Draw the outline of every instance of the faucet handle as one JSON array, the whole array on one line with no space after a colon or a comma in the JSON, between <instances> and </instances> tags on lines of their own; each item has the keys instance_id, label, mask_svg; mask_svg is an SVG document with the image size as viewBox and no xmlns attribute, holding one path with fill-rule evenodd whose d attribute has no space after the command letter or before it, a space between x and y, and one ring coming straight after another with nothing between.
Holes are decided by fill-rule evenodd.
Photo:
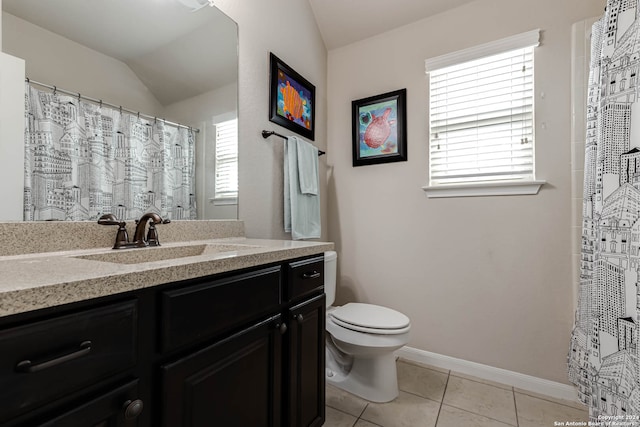
<instances>
[{"instance_id":1,"label":"faucet handle","mask_svg":"<svg viewBox=\"0 0 640 427\"><path fill-rule=\"evenodd\" d=\"M116 237L116 240L113 249L119 249L123 248L128 247L129 243L129 239L128 234L126 227L126 223L123 221L118 224L119 226Z\"/></svg>"},{"instance_id":2,"label":"faucet handle","mask_svg":"<svg viewBox=\"0 0 640 427\"><path fill-rule=\"evenodd\" d=\"M152 221L149 227L147 235L147 239L146 239L149 246L160 246L157 230L154 223Z\"/></svg>"},{"instance_id":3,"label":"faucet handle","mask_svg":"<svg viewBox=\"0 0 640 427\"><path fill-rule=\"evenodd\" d=\"M103 225L119 225L120 223L115 216L116 215L110 214L103 214L98 220L98 224Z\"/></svg>"},{"instance_id":4,"label":"faucet handle","mask_svg":"<svg viewBox=\"0 0 640 427\"><path fill-rule=\"evenodd\" d=\"M104 225L117 225L119 226L116 237L115 243L113 249L118 249L126 247L129 243L129 239L128 234L126 227L126 222L122 221L118 221L116 217L112 214L105 214L100 217L97 224Z\"/></svg>"},{"instance_id":5,"label":"faucet handle","mask_svg":"<svg viewBox=\"0 0 640 427\"><path fill-rule=\"evenodd\" d=\"M156 225L154 222L150 222L150 223L147 235L147 239L146 239L149 246L160 246L157 229L156 230ZM170 219L166 219L162 221L157 224L167 224L171 222L171 220Z\"/></svg>"}]
</instances>

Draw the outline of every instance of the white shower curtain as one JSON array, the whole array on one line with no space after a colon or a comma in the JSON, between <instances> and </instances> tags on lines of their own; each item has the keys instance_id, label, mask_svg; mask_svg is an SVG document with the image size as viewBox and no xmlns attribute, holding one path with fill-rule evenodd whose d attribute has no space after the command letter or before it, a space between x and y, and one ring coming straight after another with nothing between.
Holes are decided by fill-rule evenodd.
<instances>
[{"instance_id":1,"label":"white shower curtain","mask_svg":"<svg viewBox=\"0 0 640 427\"><path fill-rule=\"evenodd\" d=\"M146 120L137 115L85 101L80 98L40 90L27 83L26 92L24 211L24 220L95 220L104 214L111 213L121 220L137 219L145 212L154 212L167 219L195 219L196 213L194 192L195 134L191 129L170 125L161 120Z\"/></svg>"},{"instance_id":2,"label":"white shower curtain","mask_svg":"<svg viewBox=\"0 0 640 427\"><path fill-rule=\"evenodd\" d=\"M570 379L577 387L580 399L590 407L590 420L604 426L624 425L640 426L640 381L638 331L640 308L640 106L638 99L640 92L640 22L637 0L609 0L604 16L593 25L592 32L591 63L588 92L581 263L578 305L568 358Z\"/></svg>"}]
</instances>

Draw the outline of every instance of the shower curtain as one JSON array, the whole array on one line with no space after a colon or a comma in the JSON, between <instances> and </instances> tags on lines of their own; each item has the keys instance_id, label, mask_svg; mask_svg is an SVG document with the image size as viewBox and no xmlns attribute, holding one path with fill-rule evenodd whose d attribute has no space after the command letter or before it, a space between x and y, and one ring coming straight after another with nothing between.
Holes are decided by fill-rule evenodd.
<instances>
[{"instance_id":1,"label":"shower curtain","mask_svg":"<svg viewBox=\"0 0 640 427\"><path fill-rule=\"evenodd\" d=\"M587 111L581 263L578 303L568 358L570 380L576 385L580 399L590 407L590 419L598 425L623 425L640 426L640 348L638 344L640 312L640 104L637 99L640 94L640 22L637 0L608 0L604 16L593 25Z\"/></svg>"},{"instance_id":2,"label":"shower curtain","mask_svg":"<svg viewBox=\"0 0 640 427\"><path fill-rule=\"evenodd\" d=\"M90 102L74 97L40 90L26 83L24 214L24 220L97 220L102 214L111 213L121 220L137 219L145 212L154 212L166 219L196 219L196 210L194 193L195 135L192 130L167 124L161 120L145 120L137 115Z\"/></svg>"}]
</instances>

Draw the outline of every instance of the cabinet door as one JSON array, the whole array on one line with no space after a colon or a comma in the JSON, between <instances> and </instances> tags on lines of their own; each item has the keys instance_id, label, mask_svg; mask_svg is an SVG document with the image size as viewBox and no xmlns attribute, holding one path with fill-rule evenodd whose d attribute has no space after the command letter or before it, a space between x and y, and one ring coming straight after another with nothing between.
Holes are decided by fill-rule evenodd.
<instances>
[{"instance_id":1,"label":"cabinet door","mask_svg":"<svg viewBox=\"0 0 640 427\"><path fill-rule=\"evenodd\" d=\"M162 366L162 425L166 427L210 427L214 426L235 427L281 427L281 368L282 360L281 317L278 315L172 363Z\"/></svg>"},{"instance_id":2,"label":"cabinet door","mask_svg":"<svg viewBox=\"0 0 640 427\"><path fill-rule=\"evenodd\" d=\"M289 379L288 414L290 427L300 427L321 426L325 419L325 295L322 294L290 309L290 326L288 359L289 363Z\"/></svg>"}]
</instances>

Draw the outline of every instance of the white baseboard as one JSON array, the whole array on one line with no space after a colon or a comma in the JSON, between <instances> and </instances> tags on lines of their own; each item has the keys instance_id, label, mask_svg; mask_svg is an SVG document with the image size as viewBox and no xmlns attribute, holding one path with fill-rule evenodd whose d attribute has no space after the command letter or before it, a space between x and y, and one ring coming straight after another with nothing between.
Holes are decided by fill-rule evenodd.
<instances>
[{"instance_id":1,"label":"white baseboard","mask_svg":"<svg viewBox=\"0 0 640 427\"><path fill-rule=\"evenodd\" d=\"M443 355L405 346L395 352L397 356L407 360L429 365L439 368L453 371L483 379L493 381L551 397L575 402L579 402L576 389L572 386L532 376L461 359Z\"/></svg>"}]
</instances>

